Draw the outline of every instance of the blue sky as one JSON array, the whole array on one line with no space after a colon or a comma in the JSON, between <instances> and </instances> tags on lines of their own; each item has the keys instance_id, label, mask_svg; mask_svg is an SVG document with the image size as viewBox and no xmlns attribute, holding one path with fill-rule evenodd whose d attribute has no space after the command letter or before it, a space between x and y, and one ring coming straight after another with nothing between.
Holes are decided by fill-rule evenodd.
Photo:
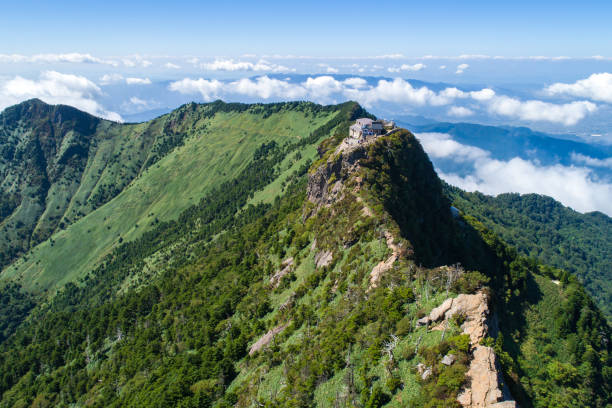
<instances>
[{"instance_id":1,"label":"blue sky","mask_svg":"<svg viewBox=\"0 0 612 408\"><path fill-rule=\"evenodd\" d=\"M244 53L268 54L272 53L327 56L360 56L400 52L408 56L476 54L516 56L523 55L562 55L575 56L612 55L612 26L608 23L612 10L612 3L603 1L516 1L508 2L486 1L312 1L308 2L266 1L213 1L63 1L59 2L23 0L18 2L3 2L0 20L0 38L4 39L1 51L7 53L32 53L77 51L102 55L123 55L133 53L160 55L181 54L238 56Z\"/></svg>"}]
</instances>

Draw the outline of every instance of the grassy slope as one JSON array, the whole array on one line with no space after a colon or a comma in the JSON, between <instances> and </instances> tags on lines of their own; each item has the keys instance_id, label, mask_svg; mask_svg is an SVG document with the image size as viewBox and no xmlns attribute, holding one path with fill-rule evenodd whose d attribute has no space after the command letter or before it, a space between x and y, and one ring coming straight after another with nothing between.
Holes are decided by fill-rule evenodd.
<instances>
[{"instance_id":1,"label":"grassy slope","mask_svg":"<svg viewBox=\"0 0 612 408\"><path fill-rule=\"evenodd\" d=\"M140 175L118 196L33 249L29 255L7 268L2 274L3 279L15 279L28 289L37 292L74 280L88 271L119 242L120 237L127 241L136 238L149 228L155 220L164 221L175 218L182 210L196 203L211 187L236 176L245 165L257 146L264 142L275 141L282 143L308 136L311 132L333 117L336 112L322 113L315 117L294 111L275 113L264 119L262 115L245 112L218 112L212 119L204 118L196 122L191 130L191 134L183 144ZM301 162L314 158L315 148L303 151Z\"/></svg>"},{"instance_id":2,"label":"grassy slope","mask_svg":"<svg viewBox=\"0 0 612 408\"><path fill-rule=\"evenodd\" d=\"M1 116L0 131L4 138L3 147L9 151L14 149L19 159L8 156L0 163L2 191L7 197L18 197L17 206L0 221L3 234L0 238L0 250L7 251L1 264L5 265L16 255L47 238L54 232L64 228L114 197L142 171L159 156L160 151L171 131L165 131L165 126L173 115L168 115L146 123L134 125L124 125L101 120L67 106L57 105L47 105L36 99L7 109Z\"/></svg>"}]
</instances>

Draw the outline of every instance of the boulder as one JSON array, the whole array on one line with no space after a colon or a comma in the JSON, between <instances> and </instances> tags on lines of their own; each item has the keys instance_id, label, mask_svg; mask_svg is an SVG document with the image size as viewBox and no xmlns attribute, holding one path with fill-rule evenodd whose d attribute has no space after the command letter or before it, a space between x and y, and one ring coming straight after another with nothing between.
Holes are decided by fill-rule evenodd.
<instances>
[{"instance_id":1,"label":"boulder","mask_svg":"<svg viewBox=\"0 0 612 408\"><path fill-rule=\"evenodd\" d=\"M462 294L454 298L447 299L439 306L433 309L427 317L419 320L417 323L421 325L432 323L442 320L447 320L458 314L462 314L466 317L465 321L461 327L464 333L470 335L471 343L476 344L487 335L488 331L487 320L489 313L488 303L486 295L481 292L473 295Z\"/></svg>"},{"instance_id":2,"label":"boulder","mask_svg":"<svg viewBox=\"0 0 612 408\"><path fill-rule=\"evenodd\" d=\"M442 358L441 363L448 366L452 365L455 361L456 359L455 355L451 354L447 354Z\"/></svg>"}]
</instances>

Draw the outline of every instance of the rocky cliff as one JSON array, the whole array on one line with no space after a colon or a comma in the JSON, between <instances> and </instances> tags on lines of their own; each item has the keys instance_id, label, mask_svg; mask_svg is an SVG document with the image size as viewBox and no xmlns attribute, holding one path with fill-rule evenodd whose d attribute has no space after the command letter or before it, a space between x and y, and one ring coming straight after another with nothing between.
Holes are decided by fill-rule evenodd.
<instances>
[{"instance_id":1,"label":"rocky cliff","mask_svg":"<svg viewBox=\"0 0 612 408\"><path fill-rule=\"evenodd\" d=\"M504 382L500 367L494 349L481 343L492 331L490 313L488 296L482 292L472 295L461 294L455 298L446 299L441 305L433 309L428 316L423 317L418 321L418 325L433 325L432 330L446 330L451 319L456 316L460 316L464 321L461 326L463 333L470 336L471 358L467 375L468 380L466 385L458 396L458 400L463 407L475 408L492 407L505 408L516 407L516 403L511 399L509 391Z\"/></svg>"}]
</instances>

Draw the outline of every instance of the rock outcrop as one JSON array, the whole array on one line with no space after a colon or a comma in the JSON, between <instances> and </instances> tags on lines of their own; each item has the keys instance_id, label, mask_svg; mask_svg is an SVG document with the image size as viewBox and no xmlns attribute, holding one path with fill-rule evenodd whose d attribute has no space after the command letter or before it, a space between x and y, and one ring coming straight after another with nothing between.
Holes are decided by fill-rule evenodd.
<instances>
[{"instance_id":1,"label":"rock outcrop","mask_svg":"<svg viewBox=\"0 0 612 408\"><path fill-rule=\"evenodd\" d=\"M367 152L364 146L357 146L352 148L342 149L338 148L334 153L331 159L319 167L310 175L308 184L307 193L308 200L314 203L319 207L325 205L329 205L341 198L344 186L344 181L358 169L358 161L366 156Z\"/></svg>"},{"instance_id":2,"label":"rock outcrop","mask_svg":"<svg viewBox=\"0 0 612 408\"><path fill-rule=\"evenodd\" d=\"M252 345L249 351L249 355L253 355L255 353L259 351L269 344L274 338L278 334L284 330L290 323L286 323L286 324L274 327L265 334Z\"/></svg>"},{"instance_id":3,"label":"rock outcrop","mask_svg":"<svg viewBox=\"0 0 612 408\"><path fill-rule=\"evenodd\" d=\"M310 174L307 191L308 200L313 203L319 208L323 206L329 206L344 197L345 182L359 170L359 159L367 157L367 146L374 142L378 137L373 137L361 143L351 142L348 137L338 146L328 161L316 169L314 173ZM375 266L370 274L370 288L375 288L378 284L382 275L393 267L394 263L406 254L406 249L401 244L397 244L395 238L388 230L384 232L387 246L392 252L390 256ZM315 260L317 268L325 266L332 260L332 255L329 251L316 253ZM355 194L357 201L363 204L362 212L364 216L370 217L374 216L372 210L364 203L362 198ZM353 193L357 193L363 184L360 176L355 176Z\"/></svg>"},{"instance_id":4,"label":"rock outcrop","mask_svg":"<svg viewBox=\"0 0 612 408\"><path fill-rule=\"evenodd\" d=\"M387 247L392 250L392 254L384 261L382 261L374 267L370 274L370 288L375 288L378 284L382 275L385 272L391 269L394 263L404 254L404 250L401 246L396 244L393 236L390 232L386 231L384 233L386 241Z\"/></svg>"},{"instance_id":5,"label":"rock outcrop","mask_svg":"<svg viewBox=\"0 0 612 408\"><path fill-rule=\"evenodd\" d=\"M290 273L293 268L294 260L292 256L283 261L281 265L281 269L276 272L270 279L270 283L274 288L278 287L283 277Z\"/></svg>"},{"instance_id":6,"label":"rock outcrop","mask_svg":"<svg viewBox=\"0 0 612 408\"><path fill-rule=\"evenodd\" d=\"M333 253L330 251L321 251L315 255L314 260L316 267L317 268L321 268L326 266L330 264L333 258Z\"/></svg>"},{"instance_id":7,"label":"rock outcrop","mask_svg":"<svg viewBox=\"0 0 612 408\"><path fill-rule=\"evenodd\" d=\"M424 325L435 323L442 321L437 327L442 329L447 325L450 318L456 315L463 315L465 320L461 327L464 334L470 335L471 343L476 344L487 335L488 331L487 319L489 314L488 299L484 293L480 292L473 295L462 294L454 298L446 299L441 305L433 309L428 316L418 320L417 324Z\"/></svg>"},{"instance_id":8,"label":"rock outcrop","mask_svg":"<svg viewBox=\"0 0 612 408\"><path fill-rule=\"evenodd\" d=\"M516 403L509 399L509 391L504 384L498 360L492 347L481 345L480 341L486 337L489 332L489 314L488 297L483 292L472 295L461 294L455 298L446 299L440 306L433 309L429 315L419 320L417 324L424 325L437 324L433 329L444 329L448 324L449 319L456 315L462 315L465 319L461 327L463 333L470 336L472 356L467 374L469 386L463 389L458 397L458 401L463 407L476 408L505 408L516 407Z\"/></svg>"}]
</instances>

